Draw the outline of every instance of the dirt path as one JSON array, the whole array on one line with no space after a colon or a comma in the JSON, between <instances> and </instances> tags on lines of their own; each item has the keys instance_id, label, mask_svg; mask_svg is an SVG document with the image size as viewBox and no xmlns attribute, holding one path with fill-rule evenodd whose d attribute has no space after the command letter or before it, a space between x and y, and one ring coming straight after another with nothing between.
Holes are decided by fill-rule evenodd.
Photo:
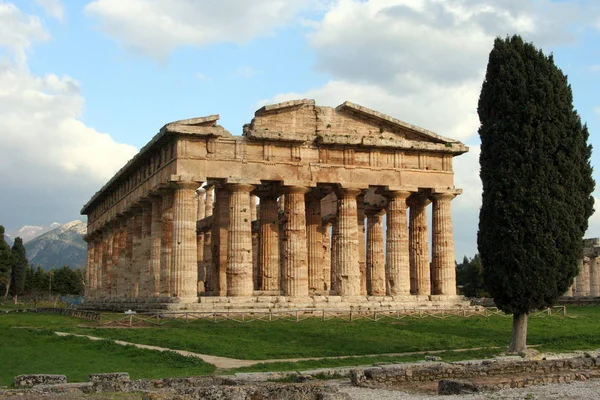
<instances>
[{"instance_id":1,"label":"dirt path","mask_svg":"<svg viewBox=\"0 0 600 400\"><path fill-rule=\"evenodd\" d=\"M369 357L388 356L395 357L422 354L436 354L449 351L460 352L475 350L480 350L484 348L441 350L396 353L373 354L356 356L356 355L346 356L318 357L281 359L253 360L243 360L196 353L183 350L179 350L150 345L140 344L85 335L61 332L54 332L59 336L70 336L83 337L92 340L110 340L117 344L125 346L130 345L140 348L158 351L171 351L185 356L196 357L201 359L206 362L214 365L218 369L228 369L244 367L264 363L289 362L330 359L339 359L359 357ZM487 347L491 349L500 347Z\"/></svg>"}]
</instances>

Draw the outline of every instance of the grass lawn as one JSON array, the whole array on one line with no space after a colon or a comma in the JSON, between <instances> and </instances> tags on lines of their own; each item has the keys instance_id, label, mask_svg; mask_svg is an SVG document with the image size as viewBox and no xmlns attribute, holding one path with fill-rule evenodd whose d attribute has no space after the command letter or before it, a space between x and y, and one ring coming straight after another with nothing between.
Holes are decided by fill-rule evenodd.
<instances>
[{"instance_id":1,"label":"grass lawn","mask_svg":"<svg viewBox=\"0 0 600 400\"><path fill-rule=\"evenodd\" d=\"M490 357L503 351L510 341L512 318L499 316L462 318L384 319L377 322L362 320L353 321L309 319L298 323L289 321L255 321L243 324L230 321L215 323L208 321L170 321L161 326L133 329L99 328L89 321L53 314L0 314L0 384L9 384L14 375L29 373L66 373L71 381L85 380L88 373L127 371L134 378L202 375L214 372L214 367L199 360L182 357L171 353L160 353L115 345L109 342L94 342L83 338L57 337L51 332L64 331L227 357L257 360L312 357L349 356L353 358L293 362L265 363L228 372L295 370L354 365L366 365L376 362L394 362L423 360L423 354L392 357L383 354L436 350L484 348L465 352L447 352L439 355L446 361ZM600 321L600 307L568 307L568 316L534 317L529 319L528 343L543 351L559 352L600 348L600 336L595 333Z\"/></svg>"},{"instance_id":2,"label":"grass lawn","mask_svg":"<svg viewBox=\"0 0 600 400\"><path fill-rule=\"evenodd\" d=\"M122 329L70 327L69 331L97 336L233 358L257 360L267 359L361 355L500 346L504 348L508 345L511 337L512 317L493 316L488 318L482 317L451 317L444 319L430 318L418 319L408 318L400 320L386 319L377 322L362 320L355 321L331 320L324 322L318 319L305 320L298 323L290 321L255 321L243 324L230 321L215 323L208 321L172 321L156 327L141 329ZM541 351L562 351L600 348L600 336L596 332L600 316L600 307L569 307L568 316L530 317L528 343L539 345Z\"/></svg>"}]
</instances>

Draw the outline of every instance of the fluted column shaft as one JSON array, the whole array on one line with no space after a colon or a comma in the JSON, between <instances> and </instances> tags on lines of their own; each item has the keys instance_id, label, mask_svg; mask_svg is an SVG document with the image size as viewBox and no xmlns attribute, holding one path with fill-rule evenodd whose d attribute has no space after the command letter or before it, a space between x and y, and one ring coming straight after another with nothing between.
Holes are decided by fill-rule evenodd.
<instances>
[{"instance_id":1,"label":"fluted column shaft","mask_svg":"<svg viewBox=\"0 0 600 400\"><path fill-rule=\"evenodd\" d=\"M279 278L280 254L279 232L280 228L277 199L276 197L262 197L260 204L259 229L259 257L258 261L259 271L259 290L264 291L280 291L280 286Z\"/></svg>"},{"instance_id":2,"label":"fluted column shaft","mask_svg":"<svg viewBox=\"0 0 600 400\"><path fill-rule=\"evenodd\" d=\"M86 276L85 297L88 298L93 298L93 293L95 282L94 257L95 247L95 243L93 239L88 239L87 246Z\"/></svg>"},{"instance_id":3,"label":"fluted column shaft","mask_svg":"<svg viewBox=\"0 0 600 400\"><path fill-rule=\"evenodd\" d=\"M139 280L139 297L145 298L150 297L153 290L151 280L152 280L151 265L151 254L152 240L151 236L152 216L152 204L148 201L144 201L142 204L142 214L141 221L142 225L141 232L140 254L141 258Z\"/></svg>"},{"instance_id":4,"label":"fluted column shaft","mask_svg":"<svg viewBox=\"0 0 600 400\"><path fill-rule=\"evenodd\" d=\"M418 295L431 295L431 286L430 265L427 226L427 214L426 210L427 202L427 197L421 193L413 193L408 200L408 204L410 208L409 219L410 219L409 232L410 272L411 292Z\"/></svg>"},{"instance_id":5,"label":"fluted column shaft","mask_svg":"<svg viewBox=\"0 0 600 400\"><path fill-rule=\"evenodd\" d=\"M198 294L205 292L205 287L206 273L204 261L204 246L205 236L203 232L197 232L196 238L197 240L197 257L196 255L198 275L197 290ZM199 221L205 218L206 205L205 202L205 189L197 189L197 217L198 221Z\"/></svg>"},{"instance_id":6,"label":"fluted column shaft","mask_svg":"<svg viewBox=\"0 0 600 400\"><path fill-rule=\"evenodd\" d=\"M338 199L338 227L339 237L337 243L337 283L339 295L344 296L359 296L361 292L359 253L358 247L359 243L358 233L357 196L362 192L357 189L340 189Z\"/></svg>"},{"instance_id":7,"label":"fluted column shaft","mask_svg":"<svg viewBox=\"0 0 600 400\"><path fill-rule=\"evenodd\" d=\"M433 227L432 238L432 258L433 294L448 295L456 295L456 276L452 218L451 209L451 200L455 197L455 193L435 193L431 195L433 200L432 223Z\"/></svg>"},{"instance_id":8,"label":"fluted column shaft","mask_svg":"<svg viewBox=\"0 0 600 400\"><path fill-rule=\"evenodd\" d=\"M212 280L211 287L215 295L224 296L227 294L227 257L228 235L230 212L230 192L223 187L216 188L216 200L213 214L212 239Z\"/></svg>"},{"instance_id":9,"label":"fluted column shaft","mask_svg":"<svg viewBox=\"0 0 600 400\"><path fill-rule=\"evenodd\" d=\"M113 232L109 226L105 232L104 237L104 242L105 244L103 256L102 288L102 297L109 298L111 293L110 285L111 287L112 259L112 236Z\"/></svg>"},{"instance_id":10,"label":"fluted column shaft","mask_svg":"<svg viewBox=\"0 0 600 400\"><path fill-rule=\"evenodd\" d=\"M172 293L171 282L172 251L173 245L173 192L170 190L161 191L162 203L162 215L161 222L162 228L161 249L160 291L162 297L171 297Z\"/></svg>"},{"instance_id":11,"label":"fluted column shaft","mask_svg":"<svg viewBox=\"0 0 600 400\"><path fill-rule=\"evenodd\" d=\"M196 257L197 253L196 244L196 232L197 210L195 190L198 188L199 184L195 182L178 182L174 185L173 216L172 265L171 288L173 296L181 302L193 302L197 301L197 282L198 278Z\"/></svg>"},{"instance_id":12,"label":"fluted column shaft","mask_svg":"<svg viewBox=\"0 0 600 400\"><path fill-rule=\"evenodd\" d=\"M118 297L126 297L127 293L127 289L126 285L125 276L129 264L126 257L127 237L127 219L125 216L121 216L119 223L119 229L120 229L118 245L119 249L118 262L118 269L119 271L117 275L116 286L116 292Z\"/></svg>"},{"instance_id":13,"label":"fluted column shaft","mask_svg":"<svg viewBox=\"0 0 600 400\"><path fill-rule=\"evenodd\" d=\"M126 216L126 238L125 249L124 253L125 259L123 265L123 269L122 280L124 287L124 297L134 297L134 291L132 278L133 260L133 241L134 221L134 217L133 212L129 212Z\"/></svg>"},{"instance_id":14,"label":"fluted column shaft","mask_svg":"<svg viewBox=\"0 0 600 400\"><path fill-rule=\"evenodd\" d=\"M340 234L339 233L339 218L336 217L332 224L331 232L330 265L330 280L331 294L339 295L339 282L338 275L339 271L338 264L338 254L339 248L338 243Z\"/></svg>"},{"instance_id":15,"label":"fluted column shaft","mask_svg":"<svg viewBox=\"0 0 600 400\"><path fill-rule=\"evenodd\" d=\"M120 247L119 249L121 229L117 220L112 225L113 232L112 239L112 269L111 274L110 297L112 298L117 297L118 293L118 288L119 276L121 272L119 263L119 259Z\"/></svg>"},{"instance_id":16,"label":"fluted column shaft","mask_svg":"<svg viewBox=\"0 0 600 400\"><path fill-rule=\"evenodd\" d=\"M589 268L590 273L589 275L590 287L590 291L589 296L596 297L600 296L600 279L598 267L597 258L595 257L590 257Z\"/></svg>"},{"instance_id":17,"label":"fluted column shaft","mask_svg":"<svg viewBox=\"0 0 600 400\"><path fill-rule=\"evenodd\" d=\"M393 191L387 193L387 207L386 205L387 225L386 260L386 290L389 295L410 295L410 287L411 278L409 248L409 237L407 227L407 218L406 214L407 200L410 193L405 191Z\"/></svg>"},{"instance_id":18,"label":"fluted column shaft","mask_svg":"<svg viewBox=\"0 0 600 400\"><path fill-rule=\"evenodd\" d=\"M205 274L204 287L205 292L211 293L215 292L213 272L213 256L212 252L213 240L212 242L213 229L204 232L203 270ZM205 218L211 217L213 216L214 198L214 186L206 186L205 213ZM214 227L214 220L213 225Z\"/></svg>"},{"instance_id":19,"label":"fluted column shaft","mask_svg":"<svg viewBox=\"0 0 600 400\"><path fill-rule=\"evenodd\" d=\"M308 264L305 208L305 195L309 189L305 187L285 187L285 193L284 212L286 221L285 226L284 252L283 250L284 264L283 275L284 281L284 294L288 296L308 296Z\"/></svg>"},{"instance_id":20,"label":"fluted column shaft","mask_svg":"<svg viewBox=\"0 0 600 400\"><path fill-rule=\"evenodd\" d=\"M357 221L358 243L358 254L360 281L360 295L367 296L367 272L366 268L365 229L365 216L364 191L356 197L357 205Z\"/></svg>"},{"instance_id":21,"label":"fluted column shaft","mask_svg":"<svg viewBox=\"0 0 600 400\"><path fill-rule=\"evenodd\" d=\"M382 296L386 294L386 287L385 256L383 240L383 224L382 211L372 211L367 213L367 238L366 257L367 279L369 286L368 294L378 296Z\"/></svg>"},{"instance_id":22,"label":"fluted column shaft","mask_svg":"<svg viewBox=\"0 0 600 400\"><path fill-rule=\"evenodd\" d=\"M96 241L94 257L94 261L93 282L94 282L93 289L93 294L95 298L100 297L102 269L102 255L103 251L102 234L103 233L99 232Z\"/></svg>"},{"instance_id":23,"label":"fluted column shaft","mask_svg":"<svg viewBox=\"0 0 600 400\"><path fill-rule=\"evenodd\" d=\"M321 196L315 196L311 195L307 196L306 207L307 251L308 249L308 282L309 294L323 290L322 247L323 234L321 228L321 211L320 202Z\"/></svg>"},{"instance_id":24,"label":"fluted column shaft","mask_svg":"<svg viewBox=\"0 0 600 400\"><path fill-rule=\"evenodd\" d=\"M326 224L322 224L319 228L321 232L322 240L321 256L319 264L321 269L322 282L321 283L321 290L323 290L327 295L331 289L331 262L332 258L331 256L332 252L331 239L331 224L330 223Z\"/></svg>"},{"instance_id":25,"label":"fluted column shaft","mask_svg":"<svg viewBox=\"0 0 600 400\"><path fill-rule=\"evenodd\" d=\"M249 194L253 189L253 185L239 184L228 184L227 187L231 194L230 199L230 209L227 251L227 296L251 296L253 292L252 247L251 219L250 198Z\"/></svg>"},{"instance_id":26,"label":"fluted column shaft","mask_svg":"<svg viewBox=\"0 0 600 400\"><path fill-rule=\"evenodd\" d=\"M151 247L149 267L150 273L150 290L149 295L152 297L160 297L161 261L161 253L163 228L162 227L162 198L159 196L154 196L150 198L152 203L151 226Z\"/></svg>"},{"instance_id":27,"label":"fluted column shaft","mask_svg":"<svg viewBox=\"0 0 600 400\"><path fill-rule=\"evenodd\" d=\"M132 266L130 275L131 277L133 293L133 297L140 297L141 291L141 284L140 279L144 261L142 243L142 212L140 208L136 208L133 218L133 231L132 254Z\"/></svg>"},{"instance_id":28,"label":"fluted column shaft","mask_svg":"<svg viewBox=\"0 0 600 400\"><path fill-rule=\"evenodd\" d=\"M576 297L580 297L584 296L584 276L583 278L584 272L584 265L585 267L584 259L580 259L578 263L578 274L575 280L575 291L574 296Z\"/></svg>"}]
</instances>

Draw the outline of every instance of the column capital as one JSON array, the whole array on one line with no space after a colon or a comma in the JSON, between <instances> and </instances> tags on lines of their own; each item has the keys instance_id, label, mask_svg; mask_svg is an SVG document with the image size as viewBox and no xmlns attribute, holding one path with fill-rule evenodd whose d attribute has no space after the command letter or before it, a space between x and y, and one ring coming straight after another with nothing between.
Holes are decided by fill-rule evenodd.
<instances>
[{"instance_id":1,"label":"column capital","mask_svg":"<svg viewBox=\"0 0 600 400\"><path fill-rule=\"evenodd\" d=\"M430 192L431 191L428 190L424 191L412 192L408 198L407 199L407 204L409 207L416 206L427 206L430 202L429 198Z\"/></svg>"},{"instance_id":2,"label":"column capital","mask_svg":"<svg viewBox=\"0 0 600 400\"><path fill-rule=\"evenodd\" d=\"M224 185L226 189L232 192L234 191L239 192L244 192L249 193L253 190L255 186L250 184L242 183L228 183Z\"/></svg>"},{"instance_id":3,"label":"column capital","mask_svg":"<svg viewBox=\"0 0 600 400\"><path fill-rule=\"evenodd\" d=\"M367 217L377 216L381 216L385 214L385 208L375 209L377 208L365 208L364 212Z\"/></svg>"},{"instance_id":4,"label":"column capital","mask_svg":"<svg viewBox=\"0 0 600 400\"><path fill-rule=\"evenodd\" d=\"M305 194L309 192L310 191L310 187L304 186L283 186L282 189L283 194L288 194L292 193Z\"/></svg>"},{"instance_id":5,"label":"column capital","mask_svg":"<svg viewBox=\"0 0 600 400\"><path fill-rule=\"evenodd\" d=\"M451 200L462 193L462 189L458 189L443 191L439 191L434 189L431 193L429 197L433 200Z\"/></svg>"},{"instance_id":6,"label":"column capital","mask_svg":"<svg viewBox=\"0 0 600 400\"><path fill-rule=\"evenodd\" d=\"M388 199L407 199L415 192L412 192L405 190L387 190L380 194Z\"/></svg>"},{"instance_id":7,"label":"column capital","mask_svg":"<svg viewBox=\"0 0 600 400\"><path fill-rule=\"evenodd\" d=\"M170 184L171 187L176 190L186 189L191 190L196 190L202 183L203 182L189 181L171 181Z\"/></svg>"},{"instance_id":8,"label":"column capital","mask_svg":"<svg viewBox=\"0 0 600 400\"><path fill-rule=\"evenodd\" d=\"M338 198L342 196L351 197L358 197L359 195L363 195L366 191L367 189L356 188L352 187L342 187L341 185L337 185L335 188L335 193Z\"/></svg>"}]
</instances>

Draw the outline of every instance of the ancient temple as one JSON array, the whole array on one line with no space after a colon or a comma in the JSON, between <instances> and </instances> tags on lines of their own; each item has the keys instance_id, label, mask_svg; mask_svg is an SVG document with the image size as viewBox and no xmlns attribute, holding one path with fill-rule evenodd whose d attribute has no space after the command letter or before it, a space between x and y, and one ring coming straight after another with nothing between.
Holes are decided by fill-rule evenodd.
<instances>
[{"instance_id":1,"label":"ancient temple","mask_svg":"<svg viewBox=\"0 0 600 400\"><path fill-rule=\"evenodd\" d=\"M578 267L579 271L578 275L574 278L574 282L563 297L572 298L591 298L600 297L600 266L597 257L600 256L600 238L591 238L589 239L584 239L584 257L580 259Z\"/></svg>"},{"instance_id":2,"label":"ancient temple","mask_svg":"<svg viewBox=\"0 0 600 400\"><path fill-rule=\"evenodd\" d=\"M347 101L336 108L316 106L314 100L298 100L261 107L240 136L233 136L217 123L219 115L177 121L166 124L152 140L90 199L81 212L88 216L88 245L86 303L103 308L219 309L229 304L254 304L253 308L290 307L361 307L369 309L417 306L428 307L464 305L462 298L456 295L455 268L451 200L462 192L454 187L452 158L469 150L461 143ZM432 227L428 226L428 209L432 214Z\"/></svg>"}]
</instances>

